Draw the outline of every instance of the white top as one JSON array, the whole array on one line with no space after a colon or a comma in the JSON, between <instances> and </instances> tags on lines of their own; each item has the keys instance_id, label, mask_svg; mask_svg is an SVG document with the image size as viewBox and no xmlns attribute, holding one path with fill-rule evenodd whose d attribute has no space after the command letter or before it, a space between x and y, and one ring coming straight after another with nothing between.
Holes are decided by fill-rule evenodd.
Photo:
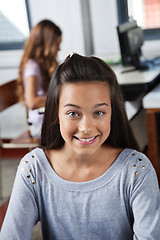
<instances>
[{"instance_id":1,"label":"white top","mask_svg":"<svg viewBox=\"0 0 160 240\"><path fill-rule=\"evenodd\" d=\"M42 77L40 68L37 62L31 59L26 63L24 70L23 78L24 83L24 87L26 83L28 77L32 76L36 76L38 81L38 85L37 94L39 96L45 96L46 94L43 89L42 87L43 81L43 77ZM43 114L39 114L39 109L33 109L35 110L28 109L28 122L34 124L41 123L43 120Z\"/></svg>"}]
</instances>

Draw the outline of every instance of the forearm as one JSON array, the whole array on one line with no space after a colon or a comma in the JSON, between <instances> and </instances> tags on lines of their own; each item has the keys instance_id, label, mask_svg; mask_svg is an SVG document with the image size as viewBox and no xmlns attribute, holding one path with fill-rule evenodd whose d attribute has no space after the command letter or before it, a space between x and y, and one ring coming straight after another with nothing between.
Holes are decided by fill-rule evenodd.
<instances>
[{"instance_id":1,"label":"forearm","mask_svg":"<svg viewBox=\"0 0 160 240\"><path fill-rule=\"evenodd\" d=\"M38 108L43 107L45 106L46 98L46 96L44 92L43 94L41 90L41 95L39 95L38 90L38 81L37 77L28 77L26 80L25 91L25 95L24 93L25 99L25 103L28 109L32 109L33 110Z\"/></svg>"}]
</instances>

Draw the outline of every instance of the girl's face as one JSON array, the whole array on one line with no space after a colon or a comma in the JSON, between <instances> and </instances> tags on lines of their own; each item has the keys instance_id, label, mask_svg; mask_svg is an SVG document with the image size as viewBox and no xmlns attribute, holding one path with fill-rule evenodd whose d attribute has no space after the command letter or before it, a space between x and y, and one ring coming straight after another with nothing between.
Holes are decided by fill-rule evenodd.
<instances>
[{"instance_id":1,"label":"girl's face","mask_svg":"<svg viewBox=\"0 0 160 240\"><path fill-rule=\"evenodd\" d=\"M94 81L91 83L67 83L62 86L59 104L59 117L60 131L63 138L65 142L65 146L72 152L85 156L93 154L99 150L104 142L108 137L110 133L111 111L111 107L110 90L108 84L103 82Z\"/></svg>"}]
</instances>

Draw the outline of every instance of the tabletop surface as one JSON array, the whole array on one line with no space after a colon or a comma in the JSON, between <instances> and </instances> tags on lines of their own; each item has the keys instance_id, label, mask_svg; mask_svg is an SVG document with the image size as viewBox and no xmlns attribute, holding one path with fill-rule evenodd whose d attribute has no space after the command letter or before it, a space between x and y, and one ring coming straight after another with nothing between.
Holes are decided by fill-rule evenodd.
<instances>
[{"instance_id":1,"label":"tabletop surface","mask_svg":"<svg viewBox=\"0 0 160 240\"><path fill-rule=\"evenodd\" d=\"M144 96L142 102L143 102L143 106L145 109L149 108L147 109L156 108L160 108L160 84L158 85L154 88L154 89Z\"/></svg>"},{"instance_id":2,"label":"tabletop surface","mask_svg":"<svg viewBox=\"0 0 160 240\"><path fill-rule=\"evenodd\" d=\"M114 65L116 66L111 66L112 68L115 72L117 76L117 79L120 85L123 84L123 85L128 84L126 85L135 84L145 84L150 82L155 79L159 74L160 76L160 66L150 68L150 69L142 71L140 70L130 71L128 72L129 68L130 69L133 69L129 67L124 67L121 65ZM127 71L127 72L123 72L126 71Z\"/></svg>"}]
</instances>

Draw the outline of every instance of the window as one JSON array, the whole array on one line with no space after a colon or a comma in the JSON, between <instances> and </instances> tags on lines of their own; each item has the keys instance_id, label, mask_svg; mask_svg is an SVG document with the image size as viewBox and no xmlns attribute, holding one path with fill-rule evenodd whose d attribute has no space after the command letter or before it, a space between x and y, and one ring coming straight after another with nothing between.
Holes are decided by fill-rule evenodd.
<instances>
[{"instance_id":1,"label":"window","mask_svg":"<svg viewBox=\"0 0 160 240\"><path fill-rule=\"evenodd\" d=\"M119 23L122 23L132 19L136 20L138 25L143 28L144 32L144 39L147 40L151 40L160 39L160 1L158 0L117 0L118 14L118 19Z\"/></svg>"},{"instance_id":2,"label":"window","mask_svg":"<svg viewBox=\"0 0 160 240\"><path fill-rule=\"evenodd\" d=\"M8 0L4 0L6 1L1 1L0 8L0 50L19 49L23 47L25 41L28 37L29 35L29 31L31 27L30 19L29 14L28 0L16 0L12 1Z\"/></svg>"}]
</instances>

